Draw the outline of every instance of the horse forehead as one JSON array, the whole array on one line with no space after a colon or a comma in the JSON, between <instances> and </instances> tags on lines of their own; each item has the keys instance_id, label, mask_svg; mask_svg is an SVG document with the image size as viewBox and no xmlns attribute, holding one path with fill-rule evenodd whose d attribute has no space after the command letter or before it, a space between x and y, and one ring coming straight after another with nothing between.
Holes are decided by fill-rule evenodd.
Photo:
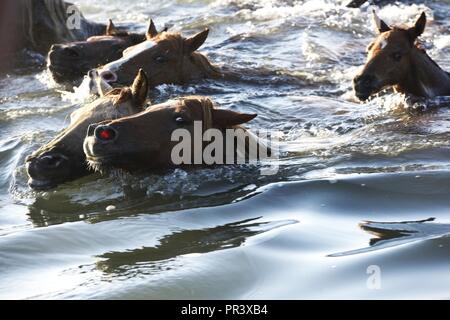
<instances>
[{"instance_id":1,"label":"horse forehead","mask_svg":"<svg viewBox=\"0 0 450 320\"><path fill-rule=\"evenodd\" d=\"M379 53L385 49L391 50L400 49L404 47L406 48L408 45L408 40L406 39L405 38L403 34L400 34L394 31L390 31L392 32L387 32L383 34L382 34L375 40L372 52L374 54Z\"/></svg>"},{"instance_id":2,"label":"horse forehead","mask_svg":"<svg viewBox=\"0 0 450 320\"><path fill-rule=\"evenodd\" d=\"M383 36L383 37L386 41L388 43L392 45L407 46L409 45L409 38L407 32L404 30L398 30L396 29L392 31Z\"/></svg>"},{"instance_id":3,"label":"horse forehead","mask_svg":"<svg viewBox=\"0 0 450 320\"><path fill-rule=\"evenodd\" d=\"M124 56L130 57L133 56L138 55L143 52L148 51L157 47L158 47L159 43L155 41L151 40L147 40L134 46L130 47L124 51Z\"/></svg>"},{"instance_id":4,"label":"horse forehead","mask_svg":"<svg viewBox=\"0 0 450 320\"><path fill-rule=\"evenodd\" d=\"M381 34L375 39L374 44L375 44L374 49L381 50L385 49L391 42L389 32L386 32Z\"/></svg>"},{"instance_id":5,"label":"horse forehead","mask_svg":"<svg viewBox=\"0 0 450 320\"><path fill-rule=\"evenodd\" d=\"M119 69L124 65L128 63L132 59L140 55L141 53L146 52L151 50L157 46L157 43L151 40L147 40L143 42L134 46L128 48L123 51L123 57L118 60L109 63L102 67L101 68L105 70L115 70Z\"/></svg>"},{"instance_id":6,"label":"horse forehead","mask_svg":"<svg viewBox=\"0 0 450 320\"><path fill-rule=\"evenodd\" d=\"M389 42L389 40L385 37L381 37L381 39L379 39L378 44L380 50L381 50L385 49Z\"/></svg>"},{"instance_id":7,"label":"horse forehead","mask_svg":"<svg viewBox=\"0 0 450 320\"><path fill-rule=\"evenodd\" d=\"M122 39L118 37L114 36L102 35L104 36L93 36L87 39L86 41L89 42L108 41L122 41Z\"/></svg>"},{"instance_id":8,"label":"horse forehead","mask_svg":"<svg viewBox=\"0 0 450 320\"><path fill-rule=\"evenodd\" d=\"M179 114L177 113L183 114L190 113L191 109L186 106L182 100L171 100L164 103L154 105L148 108L144 113L145 114L149 116L151 118L153 113L154 114Z\"/></svg>"}]
</instances>

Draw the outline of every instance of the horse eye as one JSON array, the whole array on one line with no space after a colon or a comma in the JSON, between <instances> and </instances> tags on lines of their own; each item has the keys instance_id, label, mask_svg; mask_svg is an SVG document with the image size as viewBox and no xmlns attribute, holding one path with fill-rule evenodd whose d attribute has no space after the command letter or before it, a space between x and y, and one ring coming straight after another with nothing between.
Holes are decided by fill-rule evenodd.
<instances>
[{"instance_id":1,"label":"horse eye","mask_svg":"<svg viewBox=\"0 0 450 320\"><path fill-rule=\"evenodd\" d=\"M155 61L158 63L163 63L167 61L168 60L167 57L163 56L157 56L156 58L155 56Z\"/></svg>"},{"instance_id":2,"label":"horse eye","mask_svg":"<svg viewBox=\"0 0 450 320\"><path fill-rule=\"evenodd\" d=\"M398 52L395 53L394 52L392 56L395 61L400 61L402 57L402 54Z\"/></svg>"},{"instance_id":3,"label":"horse eye","mask_svg":"<svg viewBox=\"0 0 450 320\"><path fill-rule=\"evenodd\" d=\"M186 121L183 117L179 116L175 117L175 122L180 125L186 123Z\"/></svg>"}]
</instances>

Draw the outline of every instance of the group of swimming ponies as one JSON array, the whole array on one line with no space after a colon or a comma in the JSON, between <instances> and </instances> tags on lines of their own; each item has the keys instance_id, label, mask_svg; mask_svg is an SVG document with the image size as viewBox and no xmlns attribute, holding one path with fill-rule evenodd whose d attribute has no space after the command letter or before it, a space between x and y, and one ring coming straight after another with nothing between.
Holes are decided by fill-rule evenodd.
<instances>
[{"instance_id":1,"label":"group of swimming ponies","mask_svg":"<svg viewBox=\"0 0 450 320\"><path fill-rule=\"evenodd\" d=\"M208 38L208 28L190 37L166 29L158 31L151 19L145 34L135 33L116 27L111 20L103 28L103 34L96 33L84 39L50 46L47 58L47 67L56 82L62 84L79 84L87 75L91 92L99 97L95 101L82 106L71 114L69 126L48 143L26 158L26 164L30 187L39 190L53 188L61 184L107 168L114 168L131 172L175 167L170 153L176 143L171 138L173 132L181 127L194 135L194 122L199 121L208 124L202 128L223 130L239 127L258 115L220 109L209 97L197 96L182 97L159 104L152 104L148 97L149 91L162 84L186 84L205 79L226 79L229 74L209 61L207 57L198 51ZM392 88L409 99L428 99L450 95L450 75L439 67L427 54L417 40L426 28L426 16L423 12L413 25L408 27L389 26L373 12L374 20L379 34L368 46L366 64L353 80L353 86L356 97L362 101L387 88ZM97 23L88 30L97 31Z\"/></svg>"}]
</instances>

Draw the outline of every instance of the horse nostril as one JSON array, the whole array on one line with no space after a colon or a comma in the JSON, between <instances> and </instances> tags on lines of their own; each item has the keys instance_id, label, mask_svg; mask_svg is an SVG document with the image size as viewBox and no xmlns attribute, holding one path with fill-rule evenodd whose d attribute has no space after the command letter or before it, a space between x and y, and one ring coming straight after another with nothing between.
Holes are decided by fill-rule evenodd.
<instances>
[{"instance_id":1,"label":"horse nostril","mask_svg":"<svg viewBox=\"0 0 450 320\"><path fill-rule=\"evenodd\" d=\"M101 72L100 77L104 80L109 83L114 82L118 79L117 78L116 74L108 70Z\"/></svg>"},{"instance_id":2,"label":"horse nostril","mask_svg":"<svg viewBox=\"0 0 450 320\"><path fill-rule=\"evenodd\" d=\"M113 127L107 126L99 126L94 130L94 134L97 139L103 141L112 141L116 139L118 135L118 133Z\"/></svg>"}]
</instances>

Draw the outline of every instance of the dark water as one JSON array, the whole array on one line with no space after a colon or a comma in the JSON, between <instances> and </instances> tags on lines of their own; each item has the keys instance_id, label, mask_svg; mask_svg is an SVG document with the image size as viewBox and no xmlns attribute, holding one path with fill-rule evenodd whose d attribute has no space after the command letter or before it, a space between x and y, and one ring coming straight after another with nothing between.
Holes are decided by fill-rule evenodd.
<instances>
[{"instance_id":1,"label":"dark water","mask_svg":"<svg viewBox=\"0 0 450 320\"><path fill-rule=\"evenodd\" d=\"M262 177L256 167L227 167L187 171L175 170L162 176L90 176L45 193L36 193L28 190L24 162L25 156L50 139L67 124L69 115L85 97L81 88L74 93L62 92L49 81L46 73L36 69L24 68L0 79L0 297L5 298L414 298L450 298L450 240L450 109L444 108L422 115L411 115L405 111L401 96L390 93L382 95L365 104L356 103L351 93L351 79L365 59L365 47L373 37L368 5L359 10L343 8L342 1L322 0L296 1L137 1L124 7L120 0L98 1L76 1L88 18L104 22L108 17L143 29L149 16L158 24L190 34L207 26L212 30L203 50L217 64L243 72L243 81L206 81L188 86L160 86L152 96L156 102L187 94L209 95L224 107L259 114L249 127L279 130L284 133L284 147L278 175ZM450 4L444 1L427 1L427 5L403 4L382 7L378 14L388 22L412 22L425 9L430 21L423 39L430 55L445 69L450 70ZM371 287L371 270L379 270L379 287Z\"/></svg>"}]
</instances>

